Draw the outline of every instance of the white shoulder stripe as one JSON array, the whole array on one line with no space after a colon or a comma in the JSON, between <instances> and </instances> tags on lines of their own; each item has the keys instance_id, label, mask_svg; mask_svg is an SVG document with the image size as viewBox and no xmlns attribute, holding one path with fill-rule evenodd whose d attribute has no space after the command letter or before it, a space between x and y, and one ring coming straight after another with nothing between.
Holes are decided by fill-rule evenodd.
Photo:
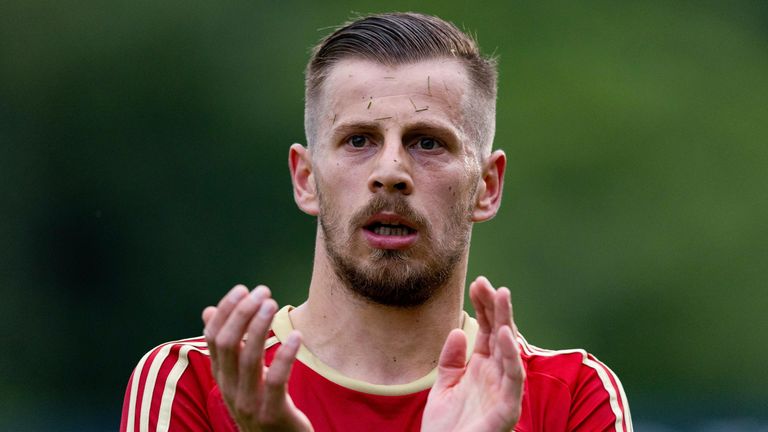
<instances>
[{"instance_id":1,"label":"white shoulder stripe","mask_svg":"<svg viewBox=\"0 0 768 432\"><path fill-rule=\"evenodd\" d=\"M134 432L135 420L135 414L136 402L140 378L145 362L152 352L153 351L149 351L141 358L134 371L131 381L131 388L129 401L128 414L126 424L126 432Z\"/></svg>"},{"instance_id":2,"label":"white shoulder stripe","mask_svg":"<svg viewBox=\"0 0 768 432\"><path fill-rule=\"evenodd\" d=\"M627 397L622 385L616 376L614 374L621 398L622 404L624 408L627 432L633 432L633 425L631 415L631 410L630 410Z\"/></svg>"},{"instance_id":3,"label":"white shoulder stripe","mask_svg":"<svg viewBox=\"0 0 768 432\"><path fill-rule=\"evenodd\" d=\"M149 411L153 392L159 369L165 359L168 355L172 346L177 345L182 345L182 349L190 347L183 352L185 357L190 349L205 355L210 355L205 341L192 342L201 337L196 337L178 341L165 343L158 346L147 352L139 361L133 373L130 391L128 413L126 423L126 432L135 432L135 427L136 411L140 380L148 359L155 351L159 352L150 365L150 370L142 393L139 431L143 431L148 430L149 424Z\"/></svg>"},{"instance_id":4,"label":"white shoulder stripe","mask_svg":"<svg viewBox=\"0 0 768 432\"><path fill-rule=\"evenodd\" d=\"M185 345L180 348L178 359L176 363L169 374L163 393L159 412L156 432L167 432L169 428L173 401L175 397L178 381L188 365L188 352L194 348L190 345Z\"/></svg>"},{"instance_id":5,"label":"white shoulder stripe","mask_svg":"<svg viewBox=\"0 0 768 432\"><path fill-rule=\"evenodd\" d=\"M614 425L616 432L624 432L622 424L623 424L623 414L617 400L617 393L604 367L598 363L588 358L583 359L583 364L592 368L596 371L603 385L604 389L608 392L610 405L615 417L615 421Z\"/></svg>"},{"instance_id":6,"label":"white shoulder stripe","mask_svg":"<svg viewBox=\"0 0 768 432\"><path fill-rule=\"evenodd\" d=\"M603 363L593 357L590 361L592 361L602 369L606 374L611 376L615 385L610 382L610 378L607 382L604 382L604 385L609 386L617 391L617 397L620 398L621 404L621 408L617 403L616 409L623 414L626 432L633 432L633 429L630 410L626 395L622 385L617 375L608 367Z\"/></svg>"},{"instance_id":7,"label":"white shoulder stripe","mask_svg":"<svg viewBox=\"0 0 768 432\"><path fill-rule=\"evenodd\" d=\"M530 345L518 332L518 340L526 354L551 357L563 354L570 354L579 353L582 357L582 363L587 366L595 370L609 396L609 401L611 409L616 419L614 424L614 428L616 432L633 432L633 427L631 421L631 417L626 395L619 379L609 368L597 360L589 358L589 354L584 350L580 349L558 350L546 350ZM620 396L623 408L619 407L618 399ZM614 385L609 376L613 377ZM626 424L626 431L623 425Z\"/></svg>"},{"instance_id":8,"label":"white shoulder stripe","mask_svg":"<svg viewBox=\"0 0 768 432\"><path fill-rule=\"evenodd\" d=\"M149 432L149 417L152 399L156 382L160 367L167 357L173 345L174 344L167 344L161 348L153 360L150 366L144 388L141 405L141 409L139 421L139 432Z\"/></svg>"}]
</instances>

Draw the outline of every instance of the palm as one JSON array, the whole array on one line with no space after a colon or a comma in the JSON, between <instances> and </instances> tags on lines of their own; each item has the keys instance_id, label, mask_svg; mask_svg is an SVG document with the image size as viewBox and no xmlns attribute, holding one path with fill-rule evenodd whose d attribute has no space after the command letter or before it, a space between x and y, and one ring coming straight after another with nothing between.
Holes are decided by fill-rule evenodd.
<instances>
[{"instance_id":1,"label":"palm","mask_svg":"<svg viewBox=\"0 0 768 432\"><path fill-rule=\"evenodd\" d=\"M483 277L471 285L470 294L478 314L479 330L475 347L469 363L465 365L466 338L460 330L454 330L449 336L441 354L437 381L429 395L422 420L422 431L510 431L519 419L524 372L512 333L511 312L507 290L494 291Z\"/></svg>"}]
</instances>

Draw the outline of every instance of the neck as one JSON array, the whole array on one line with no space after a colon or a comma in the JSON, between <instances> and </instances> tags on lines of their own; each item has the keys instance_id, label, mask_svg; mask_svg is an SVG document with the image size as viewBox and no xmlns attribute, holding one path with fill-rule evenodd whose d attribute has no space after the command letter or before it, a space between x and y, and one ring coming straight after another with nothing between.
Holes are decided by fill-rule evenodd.
<instances>
[{"instance_id":1,"label":"neck","mask_svg":"<svg viewBox=\"0 0 768 432\"><path fill-rule=\"evenodd\" d=\"M294 328L302 332L304 344L317 358L346 376L376 384L400 384L410 382L427 374L436 366L442 346L449 332L462 325L464 285L466 274L466 254L444 286L440 287L433 297L423 305L411 308L399 308L375 304L362 299L347 289L335 274L322 246L318 244L308 298L305 303L292 311L290 315Z\"/></svg>"}]
</instances>

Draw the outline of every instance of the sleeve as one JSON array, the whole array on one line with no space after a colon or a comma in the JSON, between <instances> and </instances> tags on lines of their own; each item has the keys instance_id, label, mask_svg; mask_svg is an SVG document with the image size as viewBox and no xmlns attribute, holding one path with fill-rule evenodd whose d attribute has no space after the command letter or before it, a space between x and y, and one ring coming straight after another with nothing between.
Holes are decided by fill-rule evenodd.
<instances>
[{"instance_id":1,"label":"sleeve","mask_svg":"<svg viewBox=\"0 0 768 432\"><path fill-rule=\"evenodd\" d=\"M130 377L124 399L120 428L120 432L169 431L208 431L212 429L208 413L209 397L215 384L210 371L210 362L206 345L202 337L194 340L170 343L158 346L149 352L141 359Z\"/></svg>"},{"instance_id":2,"label":"sleeve","mask_svg":"<svg viewBox=\"0 0 768 432\"><path fill-rule=\"evenodd\" d=\"M583 359L576 385L573 391L567 430L573 432L591 432L595 431L610 432L632 432L633 430L629 408L624 390L617 376L606 366L589 353Z\"/></svg>"}]
</instances>

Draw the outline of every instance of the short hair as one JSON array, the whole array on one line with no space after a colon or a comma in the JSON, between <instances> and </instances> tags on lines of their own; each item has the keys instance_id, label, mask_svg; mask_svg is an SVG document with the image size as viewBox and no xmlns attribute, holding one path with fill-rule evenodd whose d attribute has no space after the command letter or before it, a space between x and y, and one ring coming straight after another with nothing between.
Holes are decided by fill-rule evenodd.
<instances>
[{"instance_id":1,"label":"short hair","mask_svg":"<svg viewBox=\"0 0 768 432\"><path fill-rule=\"evenodd\" d=\"M323 39L314 48L305 73L305 131L309 146L312 146L316 136L319 113L318 100L321 94L323 84L335 64L344 59L365 59L389 66L394 66L441 58L455 58L465 66L474 94L468 98L463 109L463 129L469 139L475 142L481 155L490 151L495 131L495 121L497 82L496 58L482 55L474 38L459 29L453 24L436 17L417 13L386 13L364 17L347 23Z\"/></svg>"}]
</instances>

